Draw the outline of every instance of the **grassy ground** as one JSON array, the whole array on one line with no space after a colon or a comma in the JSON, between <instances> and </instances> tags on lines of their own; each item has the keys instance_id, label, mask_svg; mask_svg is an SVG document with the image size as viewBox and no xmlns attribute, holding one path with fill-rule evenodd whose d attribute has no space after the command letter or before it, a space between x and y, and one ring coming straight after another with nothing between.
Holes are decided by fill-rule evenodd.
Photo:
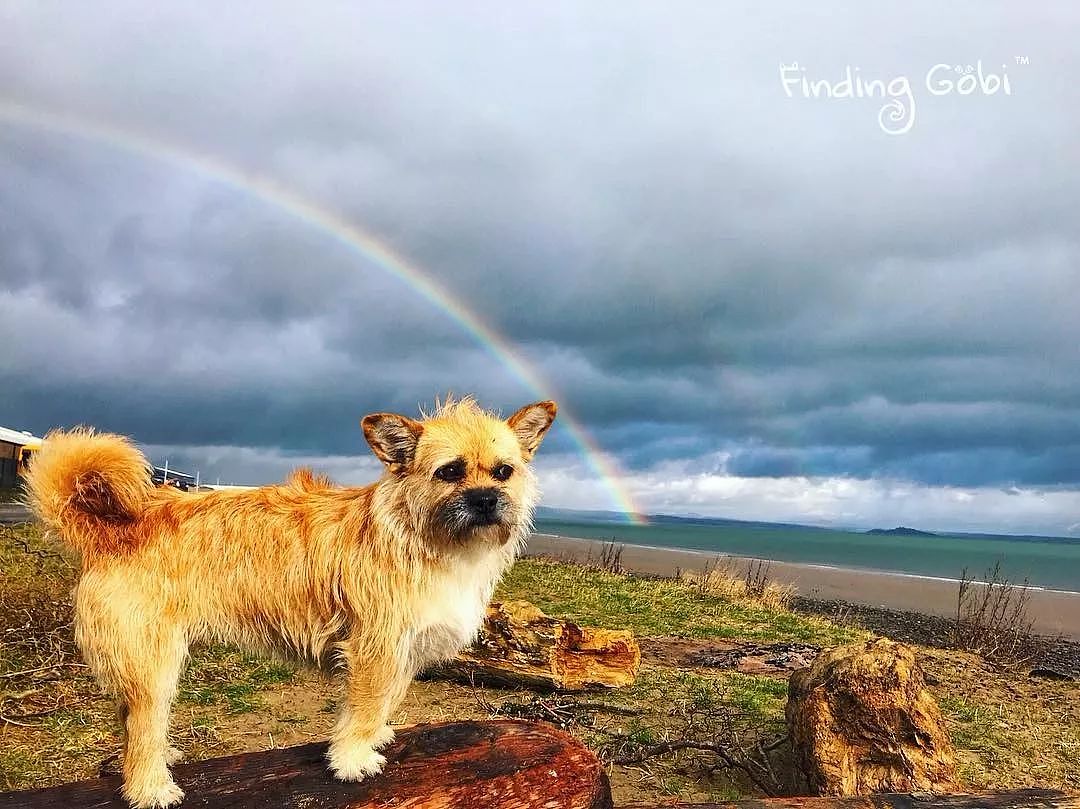
<instances>
[{"instance_id":1,"label":"grassy ground","mask_svg":"<svg viewBox=\"0 0 1080 809\"><path fill-rule=\"evenodd\" d=\"M586 624L631 629L639 636L672 635L699 638L733 638L766 642L796 641L824 645L832 645L856 639L857 633L821 619L798 615L784 609L766 606L752 599L733 600L704 592L680 580L637 578L579 566L539 560L524 560L515 566L503 580L497 595L504 598L519 598L531 601L549 614Z\"/></svg>"},{"instance_id":2,"label":"grassy ground","mask_svg":"<svg viewBox=\"0 0 1080 809\"><path fill-rule=\"evenodd\" d=\"M76 569L35 527L0 528L0 790L40 786L96 775L101 767L114 768L119 739L110 702L98 693L73 646L69 595ZM1080 685L1032 680L1016 672L999 671L972 655L925 649L919 651L960 752L964 786L972 789L1035 786L1080 790ZM516 565L499 588L499 597L529 599L551 614L601 626L632 628L638 635L835 644L866 636L861 630L793 614L772 601L718 594L686 582L635 578L564 564L524 559ZM226 648L200 649L187 669L173 715L173 740L191 759L324 739L333 719L338 687L320 676L286 665L253 659ZM610 759L628 756L634 749L679 737L725 739L750 735L766 740L781 735L786 683L781 679L677 667L646 659L635 686L588 699L600 708L571 724L571 730ZM684 800L720 799L758 791L746 774L720 766L711 752L686 751L610 768L617 801L645 800L676 796ZM433 682L416 682L393 721L407 723L504 715L549 717L559 701L538 704L535 695ZM778 747L774 764L782 771L785 751Z\"/></svg>"}]
</instances>

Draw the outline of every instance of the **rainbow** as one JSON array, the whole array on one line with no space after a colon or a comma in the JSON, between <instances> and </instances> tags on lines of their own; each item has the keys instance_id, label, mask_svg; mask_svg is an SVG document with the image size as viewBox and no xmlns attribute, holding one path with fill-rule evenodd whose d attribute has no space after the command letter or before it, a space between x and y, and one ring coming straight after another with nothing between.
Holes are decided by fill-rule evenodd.
<instances>
[{"instance_id":1,"label":"rainbow","mask_svg":"<svg viewBox=\"0 0 1080 809\"><path fill-rule=\"evenodd\" d=\"M382 242L334 212L263 176L256 177L217 159L139 132L97 121L0 100L0 120L13 125L85 140L179 167L220 183L289 215L333 239L368 262L396 277L453 320L530 391L541 398L558 398L536 370L516 353L507 338L501 336L430 277ZM645 517L635 506L613 460L603 451L578 420L569 415L565 410L560 421L590 467L599 477L617 509L632 523L645 524Z\"/></svg>"}]
</instances>

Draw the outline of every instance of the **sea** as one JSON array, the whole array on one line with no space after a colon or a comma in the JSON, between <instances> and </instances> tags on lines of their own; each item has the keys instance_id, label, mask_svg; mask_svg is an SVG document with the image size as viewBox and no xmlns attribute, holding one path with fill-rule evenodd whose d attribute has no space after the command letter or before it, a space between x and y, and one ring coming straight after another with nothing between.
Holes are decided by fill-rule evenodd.
<instances>
[{"instance_id":1,"label":"sea","mask_svg":"<svg viewBox=\"0 0 1080 809\"><path fill-rule=\"evenodd\" d=\"M1001 575L1018 584L1025 582L1034 588L1080 592L1080 538L936 533L930 535L875 533L797 525L672 517L651 517L648 525L629 524L613 515L557 512L553 509L543 509L535 521L536 533L601 540L622 544L693 550L723 556L734 556L844 568L884 571L956 581L964 575L986 581L996 565Z\"/></svg>"}]
</instances>

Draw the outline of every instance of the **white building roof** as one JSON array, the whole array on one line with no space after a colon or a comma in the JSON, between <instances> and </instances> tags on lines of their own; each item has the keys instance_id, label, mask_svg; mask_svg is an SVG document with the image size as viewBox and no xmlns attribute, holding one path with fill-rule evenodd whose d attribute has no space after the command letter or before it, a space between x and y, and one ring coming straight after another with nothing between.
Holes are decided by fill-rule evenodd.
<instances>
[{"instance_id":1,"label":"white building roof","mask_svg":"<svg viewBox=\"0 0 1080 809\"><path fill-rule=\"evenodd\" d=\"M42 439L32 435L28 432L11 429L6 427L0 426L0 441L15 444L22 446L40 447L42 443Z\"/></svg>"}]
</instances>

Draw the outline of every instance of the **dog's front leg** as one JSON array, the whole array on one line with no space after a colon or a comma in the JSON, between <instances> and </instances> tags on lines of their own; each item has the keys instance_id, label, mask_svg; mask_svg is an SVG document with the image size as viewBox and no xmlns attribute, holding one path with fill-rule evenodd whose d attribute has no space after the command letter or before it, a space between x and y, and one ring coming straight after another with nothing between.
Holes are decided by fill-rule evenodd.
<instances>
[{"instance_id":1,"label":"dog's front leg","mask_svg":"<svg viewBox=\"0 0 1080 809\"><path fill-rule=\"evenodd\" d=\"M393 649L380 647L373 649L364 644L350 643L343 653L348 667L345 698L332 735L328 756L330 767L340 780L357 781L380 772L386 759L376 751L393 739L394 734L388 723L392 711L401 701L412 679L413 672Z\"/></svg>"}]
</instances>

